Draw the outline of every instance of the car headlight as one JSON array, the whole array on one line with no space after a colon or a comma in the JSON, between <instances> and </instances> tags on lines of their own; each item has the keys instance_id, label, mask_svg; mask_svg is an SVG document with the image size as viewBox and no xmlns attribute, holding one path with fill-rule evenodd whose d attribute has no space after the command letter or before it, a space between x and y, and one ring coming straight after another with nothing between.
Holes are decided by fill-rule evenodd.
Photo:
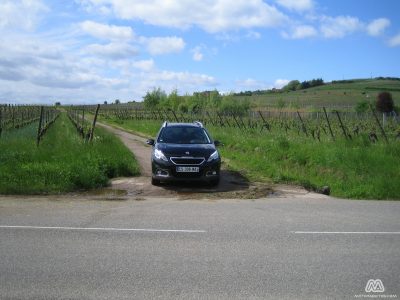
<instances>
[{"instance_id":1,"label":"car headlight","mask_svg":"<svg viewBox=\"0 0 400 300\"><path fill-rule=\"evenodd\" d=\"M207 162L210 162L214 160L217 160L219 157L218 151L217 150L213 152L210 156Z\"/></svg>"},{"instance_id":2,"label":"car headlight","mask_svg":"<svg viewBox=\"0 0 400 300\"><path fill-rule=\"evenodd\" d=\"M161 150L155 149L154 152L154 157L159 160L162 160L167 162L168 160L164 154Z\"/></svg>"}]
</instances>

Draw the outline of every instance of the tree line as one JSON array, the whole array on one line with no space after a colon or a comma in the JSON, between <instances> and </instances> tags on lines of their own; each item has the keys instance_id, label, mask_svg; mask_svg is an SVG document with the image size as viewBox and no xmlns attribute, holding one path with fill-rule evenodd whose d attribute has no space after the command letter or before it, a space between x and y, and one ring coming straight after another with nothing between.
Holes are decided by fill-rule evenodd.
<instances>
[{"instance_id":1,"label":"tree line","mask_svg":"<svg viewBox=\"0 0 400 300\"><path fill-rule=\"evenodd\" d=\"M184 113L192 112L195 113L205 110L213 110L223 112L228 112L238 114L243 114L248 112L250 108L250 104L249 101L238 99L234 99L234 95L232 94L223 95L216 90L199 92L196 92L191 95L179 96L177 90L174 90L169 94L159 88L154 88L153 90L147 92L143 99L143 104L146 109L154 110L157 109L172 110Z\"/></svg>"}]
</instances>

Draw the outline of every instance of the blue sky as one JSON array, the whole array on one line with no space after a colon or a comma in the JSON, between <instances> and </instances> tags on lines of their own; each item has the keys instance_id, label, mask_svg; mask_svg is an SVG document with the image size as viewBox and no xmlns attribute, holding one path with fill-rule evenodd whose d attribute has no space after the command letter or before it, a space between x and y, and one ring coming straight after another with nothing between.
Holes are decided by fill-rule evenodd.
<instances>
[{"instance_id":1,"label":"blue sky","mask_svg":"<svg viewBox=\"0 0 400 300\"><path fill-rule=\"evenodd\" d=\"M160 87L168 92L177 89L180 95L196 91L215 89L225 93L236 91L278 88L294 78L301 81L316 78L330 80L384 76L400 77L400 0L245 0L205 0L201 1L183 0L56 0L0 0L0 103L53 103L60 100L63 104L98 103L119 99L123 102L142 99L146 92L155 87Z\"/></svg>"}]
</instances>

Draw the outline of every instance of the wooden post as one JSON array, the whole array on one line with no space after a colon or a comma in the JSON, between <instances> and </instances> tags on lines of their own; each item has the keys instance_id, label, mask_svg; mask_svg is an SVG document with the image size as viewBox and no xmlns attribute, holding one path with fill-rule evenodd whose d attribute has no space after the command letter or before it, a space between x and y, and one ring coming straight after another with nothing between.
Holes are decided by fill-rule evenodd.
<instances>
[{"instance_id":1,"label":"wooden post","mask_svg":"<svg viewBox=\"0 0 400 300\"><path fill-rule=\"evenodd\" d=\"M297 113L297 114L302 124L303 131L306 135L308 138L308 133L305 125L303 121L299 112L298 110Z\"/></svg>"},{"instance_id":2,"label":"wooden post","mask_svg":"<svg viewBox=\"0 0 400 300\"><path fill-rule=\"evenodd\" d=\"M96 110L92 125L90 132L89 139L90 143L93 139L95 126L96 125L98 113L100 108L100 104L98 104Z\"/></svg>"},{"instance_id":3,"label":"wooden post","mask_svg":"<svg viewBox=\"0 0 400 300\"><path fill-rule=\"evenodd\" d=\"M372 112L379 127L383 136L384 136L386 143L389 143L388 139L384 130L380 123L378 118L376 114L371 105L370 104L370 108Z\"/></svg>"},{"instance_id":4,"label":"wooden post","mask_svg":"<svg viewBox=\"0 0 400 300\"><path fill-rule=\"evenodd\" d=\"M239 114L238 117L240 121L242 126L246 129L246 126L241 116Z\"/></svg>"},{"instance_id":5,"label":"wooden post","mask_svg":"<svg viewBox=\"0 0 400 300\"><path fill-rule=\"evenodd\" d=\"M332 137L333 141L335 141L335 137L334 137L330 123L325 107L323 107L325 117L327 122L331 137Z\"/></svg>"},{"instance_id":6,"label":"wooden post","mask_svg":"<svg viewBox=\"0 0 400 300\"><path fill-rule=\"evenodd\" d=\"M1 138L2 130L2 108L0 105L0 136Z\"/></svg>"},{"instance_id":7,"label":"wooden post","mask_svg":"<svg viewBox=\"0 0 400 300\"><path fill-rule=\"evenodd\" d=\"M177 122L179 123L179 120L177 116L174 111L175 110L171 110L173 114L176 121Z\"/></svg>"},{"instance_id":8,"label":"wooden post","mask_svg":"<svg viewBox=\"0 0 400 300\"><path fill-rule=\"evenodd\" d=\"M85 118L84 120L85 116L85 110L83 107L82 112L82 127L81 125L82 129L82 134L84 137L84 122Z\"/></svg>"},{"instance_id":9,"label":"wooden post","mask_svg":"<svg viewBox=\"0 0 400 300\"><path fill-rule=\"evenodd\" d=\"M225 125L223 120L220 114L217 112L217 116L219 117L221 126L223 127Z\"/></svg>"},{"instance_id":10,"label":"wooden post","mask_svg":"<svg viewBox=\"0 0 400 300\"><path fill-rule=\"evenodd\" d=\"M37 134L37 146L39 146L42 131L42 127L43 115L43 108L44 110L43 106L41 106L40 113L39 124Z\"/></svg>"},{"instance_id":11,"label":"wooden post","mask_svg":"<svg viewBox=\"0 0 400 300\"><path fill-rule=\"evenodd\" d=\"M15 106L12 106L12 120L13 128L15 128Z\"/></svg>"},{"instance_id":12,"label":"wooden post","mask_svg":"<svg viewBox=\"0 0 400 300\"><path fill-rule=\"evenodd\" d=\"M258 113L260 116L263 122L263 124L267 123L262 114L261 111L258 111Z\"/></svg>"},{"instance_id":13,"label":"wooden post","mask_svg":"<svg viewBox=\"0 0 400 300\"><path fill-rule=\"evenodd\" d=\"M336 114L338 118L343 134L346 139L350 138L349 137L346 132L346 130L344 126L340 117L340 115L338 111L335 111Z\"/></svg>"},{"instance_id":14,"label":"wooden post","mask_svg":"<svg viewBox=\"0 0 400 300\"><path fill-rule=\"evenodd\" d=\"M211 116L207 110L206 113L212 125L215 126L214 122Z\"/></svg>"},{"instance_id":15,"label":"wooden post","mask_svg":"<svg viewBox=\"0 0 400 300\"><path fill-rule=\"evenodd\" d=\"M231 115L233 118L239 129L240 127L241 129L241 126L237 120L234 114L232 113Z\"/></svg>"}]
</instances>

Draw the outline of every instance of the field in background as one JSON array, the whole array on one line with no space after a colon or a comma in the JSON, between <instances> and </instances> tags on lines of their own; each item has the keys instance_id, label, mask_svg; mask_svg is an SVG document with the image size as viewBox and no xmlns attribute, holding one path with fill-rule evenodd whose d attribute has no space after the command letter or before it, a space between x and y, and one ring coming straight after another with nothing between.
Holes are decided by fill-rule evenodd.
<instances>
[{"instance_id":1,"label":"field in background","mask_svg":"<svg viewBox=\"0 0 400 300\"><path fill-rule=\"evenodd\" d=\"M96 128L96 134L91 144L87 142L79 136L71 121L67 118L66 113L62 113L42 138L39 148L36 142L39 120L34 121L22 127L3 131L0 140L0 194L22 194L61 193L95 188L108 185L109 178L120 176L131 176L139 174L139 168L132 154L122 143L118 138L100 128Z\"/></svg>"},{"instance_id":2,"label":"field in background","mask_svg":"<svg viewBox=\"0 0 400 300\"><path fill-rule=\"evenodd\" d=\"M302 90L278 93L271 93L259 95L245 96L235 96L235 99L249 101L254 106L258 108L269 107L276 107L280 108L284 107L288 109L304 109L308 110L319 109L325 106L329 109L334 109L352 111L357 104L362 101L374 102L378 94L383 91L389 91L393 97L396 106L400 106L400 80L395 80L361 79L363 80L351 80L346 83L331 83L316 87Z\"/></svg>"}]
</instances>

